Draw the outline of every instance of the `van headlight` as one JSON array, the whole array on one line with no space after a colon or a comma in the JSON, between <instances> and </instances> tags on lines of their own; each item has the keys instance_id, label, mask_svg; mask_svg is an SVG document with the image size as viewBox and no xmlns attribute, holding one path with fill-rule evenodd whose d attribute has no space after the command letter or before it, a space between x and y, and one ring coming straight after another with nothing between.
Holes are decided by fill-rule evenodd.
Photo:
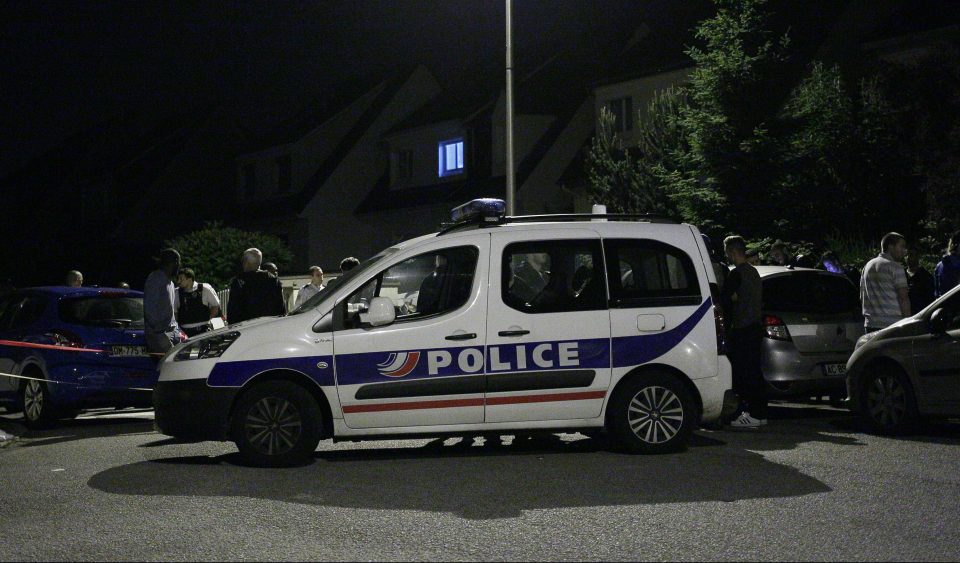
<instances>
[{"instance_id":1,"label":"van headlight","mask_svg":"<svg viewBox=\"0 0 960 563\"><path fill-rule=\"evenodd\" d=\"M201 339L186 346L176 353L173 361L179 361L214 358L220 357L240 336L240 332L232 331Z\"/></svg>"}]
</instances>

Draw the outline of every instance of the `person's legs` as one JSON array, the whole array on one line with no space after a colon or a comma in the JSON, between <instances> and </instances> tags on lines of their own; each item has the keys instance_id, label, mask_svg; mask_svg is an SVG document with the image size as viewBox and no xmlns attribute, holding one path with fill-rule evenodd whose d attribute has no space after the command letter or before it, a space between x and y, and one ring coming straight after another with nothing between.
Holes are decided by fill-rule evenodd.
<instances>
[{"instance_id":1,"label":"person's legs","mask_svg":"<svg viewBox=\"0 0 960 563\"><path fill-rule=\"evenodd\" d=\"M746 397L749 412L753 418L763 420L767 419L767 403L766 385L762 371L762 356L763 329L758 326L746 330L745 361L747 367L745 375L747 388Z\"/></svg>"},{"instance_id":2,"label":"person's legs","mask_svg":"<svg viewBox=\"0 0 960 563\"><path fill-rule=\"evenodd\" d=\"M746 357L744 344L745 340L741 331L737 329L730 329L727 333L727 355L731 364L732 386L733 391L737 394L740 399L740 407L732 414L732 418L736 418L744 410L743 405L748 392L747 379L745 376L745 361Z\"/></svg>"}]
</instances>

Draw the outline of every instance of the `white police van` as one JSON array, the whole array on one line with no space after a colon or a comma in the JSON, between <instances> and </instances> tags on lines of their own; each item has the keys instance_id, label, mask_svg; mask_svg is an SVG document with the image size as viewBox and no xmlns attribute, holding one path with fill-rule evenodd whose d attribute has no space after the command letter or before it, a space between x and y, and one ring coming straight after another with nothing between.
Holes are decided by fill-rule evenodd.
<instances>
[{"instance_id":1,"label":"white police van","mask_svg":"<svg viewBox=\"0 0 960 563\"><path fill-rule=\"evenodd\" d=\"M538 430L606 430L626 450L650 453L681 450L698 422L718 420L731 383L730 363L723 354L722 324L714 309L716 281L702 237L695 227L647 216L601 215L564 215L505 217L502 200L476 200L454 210L454 222L441 231L390 247L347 273L286 317L260 319L232 325L175 347L162 361L160 378L154 393L157 427L171 436L235 441L246 463L270 466L296 464L310 457L321 439L356 440L435 435L476 435Z\"/></svg>"}]
</instances>

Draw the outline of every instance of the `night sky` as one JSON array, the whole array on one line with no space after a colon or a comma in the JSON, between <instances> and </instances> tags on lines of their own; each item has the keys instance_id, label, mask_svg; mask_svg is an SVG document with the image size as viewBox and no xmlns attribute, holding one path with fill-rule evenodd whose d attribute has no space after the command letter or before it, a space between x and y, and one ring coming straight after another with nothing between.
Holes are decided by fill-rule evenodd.
<instances>
[{"instance_id":1,"label":"night sky","mask_svg":"<svg viewBox=\"0 0 960 563\"><path fill-rule=\"evenodd\" d=\"M503 79L504 4L502 0L270 2L159 2L138 0L115 2L14 1L0 3L0 58L4 66L0 102L0 176L7 174L70 134L123 112L164 114L201 103L218 103L234 107L245 126L256 136L340 83L381 79L397 66L422 61L445 83L477 84ZM664 18L683 4L669 1L514 0L515 66L533 65L560 47L576 44L579 48L604 49L623 40L643 17Z\"/></svg>"}]
</instances>

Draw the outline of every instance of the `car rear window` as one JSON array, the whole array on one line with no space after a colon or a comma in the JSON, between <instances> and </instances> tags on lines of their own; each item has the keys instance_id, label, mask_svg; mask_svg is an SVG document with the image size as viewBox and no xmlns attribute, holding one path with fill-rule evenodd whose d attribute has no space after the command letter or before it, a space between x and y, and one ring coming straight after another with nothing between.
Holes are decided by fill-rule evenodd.
<instances>
[{"instance_id":1,"label":"car rear window","mask_svg":"<svg viewBox=\"0 0 960 563\"><path fill-rule=\"evenodd\" d=\"M60 315L62 320L67 323L92 326L144 328L143 299L134 297L101 297L72 298L63 300L60 305Z\"/></svg>"},{"instance_id":2,"label":"car rear window","mask_svg":"<svg viewBox=\"0 0 960 563\"><path fill-rule=\"evenodd\" d=\"M804 313L823 313L830 314L860 311L859 290L845 277L809 272L797 272L792 274L763 279L762 284L764 310Z\"/></svg>"}]
</instances>

